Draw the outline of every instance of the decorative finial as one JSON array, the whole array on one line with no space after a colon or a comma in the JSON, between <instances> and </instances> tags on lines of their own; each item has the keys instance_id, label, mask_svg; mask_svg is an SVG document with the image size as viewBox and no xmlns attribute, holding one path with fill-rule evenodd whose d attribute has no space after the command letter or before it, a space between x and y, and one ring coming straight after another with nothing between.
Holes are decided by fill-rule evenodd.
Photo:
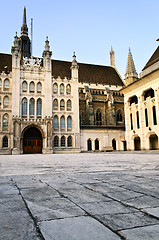
<instances>
[{"instance_id":1,"label":"decorative finial","mask_svg":"<svg viewBox=\"0 0 159 240\"><path fill-rule=\"evenodd\" d=\"M45 51L49 51L50 49L48 38L48 36L46 36L45 47Z\"/></svg>"}]
</instances>

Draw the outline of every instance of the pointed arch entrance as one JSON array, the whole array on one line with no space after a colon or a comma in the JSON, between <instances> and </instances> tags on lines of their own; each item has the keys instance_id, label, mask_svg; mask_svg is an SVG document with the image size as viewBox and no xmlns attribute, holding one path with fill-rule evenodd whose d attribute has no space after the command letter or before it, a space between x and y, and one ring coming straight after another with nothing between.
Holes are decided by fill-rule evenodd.
<instances>
[{"instance_id":1,"label":"pointed arch entrance","mask_svg":"<svg viewBox=\"0 0 159 240\"><path fill-rule=\"evenodd\" d=\"M42 136L41 132L37 127L33 126L32 126L28 128L27 128L23 135L23 153L25 154L29 154L42 153Z\"/></svg>"},{"instance_id":2,"label":"pointed arch entrance","mask_svg":"<svg viewBox=\"0 0 159 240\"><path fill-rule=\"evenodd\" d=\"M134 138L134 150L141 150L141 144L140 137L138 136Z\"/></svg>"},{"instance_id":3,"label":"pointed arch entrance","mask_svg":"<svg viewBox=\"0 0 159 240\"><path fill-rule=\"evenodd\" d=\"M150 150L154 150L159 149L158 138L159 137L155 134L152 135L151 134L149 138Z\"/></svg>"}]
</instances>

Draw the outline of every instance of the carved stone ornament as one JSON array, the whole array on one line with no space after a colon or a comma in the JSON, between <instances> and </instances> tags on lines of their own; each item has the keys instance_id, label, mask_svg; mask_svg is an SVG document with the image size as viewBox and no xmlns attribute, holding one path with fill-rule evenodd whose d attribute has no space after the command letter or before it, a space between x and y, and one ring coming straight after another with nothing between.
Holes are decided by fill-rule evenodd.
<instances>
[{"instance_id":1,"label":"carved stone ornament","mask_svg":"<svg viewBox=\"0 0 159 240\"><path fill-rule=\"evenodd\" d=\"M23 60L24 66L35 66L40 67L42 60L43 59L33 58L23 57Z\"/></svg>"}]
</instances>

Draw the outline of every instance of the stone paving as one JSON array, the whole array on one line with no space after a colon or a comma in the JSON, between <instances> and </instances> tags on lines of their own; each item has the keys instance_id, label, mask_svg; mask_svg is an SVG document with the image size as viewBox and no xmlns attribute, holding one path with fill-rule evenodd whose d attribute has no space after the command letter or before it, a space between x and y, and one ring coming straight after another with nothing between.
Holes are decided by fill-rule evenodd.
<instances>
[{"instance_id":1,"label":"stone paving","mask_svg":"<svg viewBox=\"0 0 159 240\"><path fill-rule=\"evenodd\" d=\"M152 152L144 153L140 152L132 153L127 152L117 153L88 153L60 155L34 155L0 156L0 239L7 240L11 239L16 240L37 240L41 239L52 240L118 240L122 239L131 240L159 240L159 152Z\"/></svg>"}]
</instances>

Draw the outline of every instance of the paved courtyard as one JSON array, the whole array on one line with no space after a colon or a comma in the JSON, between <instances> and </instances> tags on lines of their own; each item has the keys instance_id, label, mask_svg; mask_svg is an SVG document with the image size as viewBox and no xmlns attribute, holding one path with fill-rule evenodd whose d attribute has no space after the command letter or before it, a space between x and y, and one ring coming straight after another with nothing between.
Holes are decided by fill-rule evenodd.
<instances>
[{"instance_id":1,"label":"paved courtyard","mask_svg":"<svg viewBox=\"0 0 159 240\"><path fill-rule=\"evenodd\" d=\"M38 239L55 240L118 240L122 239L133 240L159 240L159 152L137 153L125 153L90 153L59 155L34 155L0 156L0 239L6 240L10 239L17 240L40 240Z\"/></svg>"}]
</instances>

